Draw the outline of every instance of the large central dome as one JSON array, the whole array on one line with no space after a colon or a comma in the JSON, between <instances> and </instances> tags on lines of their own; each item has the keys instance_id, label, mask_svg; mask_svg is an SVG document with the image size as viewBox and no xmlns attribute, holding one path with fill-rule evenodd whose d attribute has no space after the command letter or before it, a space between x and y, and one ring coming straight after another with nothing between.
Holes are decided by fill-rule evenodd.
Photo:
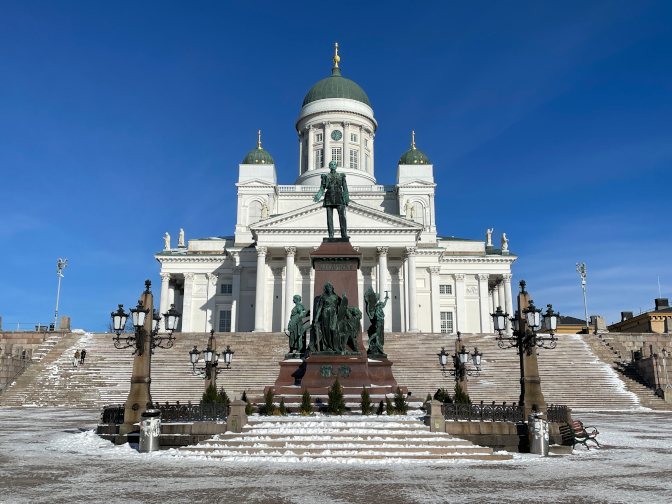
<instances>
[{"instance_id":1,"label":"large central dome","mask_svg":"<svg viewBox=\"0 0 672 504\"><path fill-rule=\"evenodd\" d=\"M354 82L341 76L341 69L337 67L332 69L332 76L318 82L309 90L304 99L302 106L318 100L332 98L342 98L349 99L361 102L371 107L368 97L362 88Z\"/></svg>"}]
</instances>

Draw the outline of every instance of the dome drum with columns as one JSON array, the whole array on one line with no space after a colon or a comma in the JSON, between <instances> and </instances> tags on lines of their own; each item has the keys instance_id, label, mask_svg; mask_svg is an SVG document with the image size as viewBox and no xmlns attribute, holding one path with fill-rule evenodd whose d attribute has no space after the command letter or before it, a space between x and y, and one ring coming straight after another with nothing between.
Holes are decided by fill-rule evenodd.
<instances>
[{"instance_id":1,"label":"dome drum with columns","mask_svg":"<svg viewBox=\"0 0 672 504\"><path fill-rule=\"evenodd\" d=\"M233 236L188 240L187 248L168 249L155 255L162 267L161 311L175 303L182 312L182 332L215 330L220 332L279 331L286 329L295 293L309 301L314 290L314 276L309 256L328 234L322 202L312 202L330 160L337 161L338 171L346 174L351 201L346 211L351 244L363 254L358 279L359 301L363 304L363 294L370 285L378 292L389 291L385 331L403 332L493 332L490 314L499 306L512 314L511 265L517 257L484 241L437 236L433 167L426 154L416 148L414 132L410 148L398 161L395 184L379 185L375 176L374 138L377 126L368 96L358 85L342 76L337 53L331 75L314 85L306 95L295 125L299 141L297 178L292 185L278 185L273 157L261 147L261 138L239 166L237 218ZM363 329L370 325L362 304ZM382 167L383 176L389 176L389 167Z\"/></svg>"}]
</instances>

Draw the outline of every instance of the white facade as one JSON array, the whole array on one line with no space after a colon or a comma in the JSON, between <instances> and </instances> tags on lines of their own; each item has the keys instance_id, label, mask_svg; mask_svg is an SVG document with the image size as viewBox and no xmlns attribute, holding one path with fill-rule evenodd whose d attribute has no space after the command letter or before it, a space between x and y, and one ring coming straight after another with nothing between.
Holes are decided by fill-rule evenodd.
<instances>
[{"instance_id":1,"label":"white facade","mask_svg":"<svg viewBox=\"0 0 672 504\"><path fill-rule=\"evenodd\" d=\"M360 308L364 314L363 330L369 326L363 303L363 294L370 285L378 292L389 291L390 299L387 305L386 330L397 332L492 332L491 312L498 306L512 314L511 266L517 256L487 246L484 241L439 237L437 233L433 164L398 165L395 185L378 185L375 175L374 137L377 126L371 107L359 101L343 98L324 98L302 106L296 125L299 140L298 177L293 185L278 185L275 166L271 164L239 164L237 218L234 236L188 240L187 248L168 249L155 255L161 266L161 313L173 304L183 313L181 331L280 331L286 328L294 294L301 295L307 308L314 290L314 277L308 256L327 235L325 208L312 200L332 158L341 162L338 171L346 174L351 201L347 209L348 230L352 245L364 255L358 275ZM383 176L391 171L390 167L383 167Z\"/></svg>"}]
</instances>

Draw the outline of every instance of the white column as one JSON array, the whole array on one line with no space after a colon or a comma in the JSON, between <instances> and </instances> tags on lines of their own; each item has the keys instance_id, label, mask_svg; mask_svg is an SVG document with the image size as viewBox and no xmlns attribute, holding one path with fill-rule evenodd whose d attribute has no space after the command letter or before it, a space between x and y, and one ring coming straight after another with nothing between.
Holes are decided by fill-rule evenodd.
<instances>
[{"instance_id":1,"label":"white column","mask_svg":"<svg viewBox=\"0 0 672 504\"><path fill-rule=\"evenodd\" d=\"M370 139L371 144L370 145L370 172L373 176L374 172L374 141L375 133L371 132Z\"/></svg>"},{"instance_id":2,"label":"white column","mask_svg":"<svg viewBox=\"0 0 672 504\"><path fill-rule=\"evenodd\" d=\"M498 282L494 284L492 292L494 309L496 311L497 307L503 306L501 305L499 298L499 293Z\"/></svg>"},{"instance_id":3,"label":"white column","mask_svg":"<svg viewBox=\"0 0 672 504\"><path fill-rule=\"evenodd\" d=\"M466 305L465 298L466 294L465 281L465 274L461 273L457 273L454 275L455 281L456 309L457 320L456 327L459 332L466 332L467 325L466 322Z\"/></svg>"},{"instance_id":4,"label":"white column","mask_svg":"<svg viewBox=\"0 0 672 504\"><path fill-rule=\"evenodd\" d=\"M478 274L480 307L481 331L483 333L490 333L490 321L491 319L489 310L488 291L488 282L489 274Z\"/></svg>"},{"instance_id":5,"label":"white column","mask_svg":"<svg viewBox=\"0 0 672 504\"><path fill-rule=\"evenodd\" d=\"M430 284L432 312L432 333L441 333L440 303L440 266L430 266Z\"/></svg>"},{"instance_id":6,"label":"white column","mask_svg":"<svg viewBox=\"0 0 672 504\"><path fill-rule=\"evenodd\" d=\"M290 319L291 312L294 306L293 297L295 294L295 282L294 278L295 268L295 261L296 247L285 247L286 257L286 269L285 282L286 284L284 301L285 299L285 313L283 326L283 330L287 329L287 325Z\"/></svg>"},{"instance_id":7,"label":"white column","mask_svg":"<svg viewBox=\"0 0 672 504\"><path fill-rule=\"evenodd\" d=\"M160 306L159 313L161 317L160 326L160 332L165 332L165 322L163 314L167 312L169 308L169 291L170 273L160 273L161 279L161 285Z\"/></svg>"},{"instance_id":8,"label":"white column","mask_svg":"<svg viewBox=\"0 0 672 504\"><path fill-rule=\"evenodd\" d=\"M495 313L496 310L493 307L493 300L492 291L489 291L488 293L489 313ZM490 317L489 332L494 332L494 327L492 319Z\"/></svg>"},{"instance_id":9,"label":"white column","mask_svg":"<svg viewBox=\"0 0 672 504\"><path fill-rule=\"evenodd\" d=\"M194 272L189 272L184 274L185 278L184 283L184 295L182 301L182 332L191 332L192 330L191 326L192 310L192 300L194 277Z\"/></svg>"},{"instance_id":10,"label":"white column","mask_svg":"<svg viewBox=\"0 0 672 504\"><path fill-rule=\"evenodd\" d=\"M232 269L232 293L231 316L231 328L233 332L238 332L239 320L238 312L240 304L240 291L242 267L240 266L234 266Z\"/></svg>"},{"instance_id":11,"label":"white column","mask_svg":"<svg viewBox=\"0 0 672 504\"><path fill-rule=\"evenodd\" d=\"M307 159L308 164L307 168L309 171L315 169L314 161L315 157L315 153L313 148L314 140L314 127L311 125L307 127L308 131L308 144L307 149L308 161Z\"/></svg>"},{"instance_id":12,"label":"white column","mask_svg":"<svg viewBox=\"0 0 672 504\"><path fill-rule=\"evenodd\" d=\"M379 298L382 302L385 298L385 293L388 289L387 278L388 269L387 264L388 247L377 247L377 249L379 254L378 273ZM385 316L385 325L384 330L387 331L391 330L391 320L389 315L391 307L391 302L388 302L384 310ZM390 329L387 328L389 324Z\"/></svg>"},{"instance_id":13,"label":"white column","mask_svg":"<svg viewBox=\"0 0 672 504\"><path fill-rule=\"evenodd\" d=\"M343 168L350 168L349 157L349 130L350 122L343 122Z\"/></svg>"},{"instance_id":14,"label":"white column","mask_svg":"<svg viewBox=\"0 0 672 504\"><path fill-rule=\"evenodd\" d=\"M416 263L415 258L417 251L417 247L406 247L406 252L408 260L408 276L409 308L409 327L408 332L414 333L419 332L417 317L418 306L417 297Z\"/></svg>"},{"instance_id":15,"label":"white column","mask_svg":"<svg viewBox=\"0 0 672 504\"><path fill-rule=\"evenodd\" d=\"M408 258L405 258L403 268L404 266L404 292L405 314L405 321L404 332L408 332L410 326L409 315L410 317L409 296L409 281L408 262Z\"/></svg>"},{"instance_id":16,"label":"white column","mask_svg":"<svg viewBox=\"0 0 672 504\"><path fill-rule=\"evenodd\" d=\"M503 274L504 284L505 301L506 311L509 315L509 317L513 317L513 306L512 302L513 300L512 296L511 283L512 274ZM512 329L509 322L508 317L506 321L507 334L512 335Z\"/></svg>"},{"instance_id":17,"label":"white column","mask_svg":"<svg viewBox=\"0 0 672 504\"><path fill-rule=\"evenodd\" d=\"M299 139L298 137L299 143L299 177L302 173L303 167L303 137L304 136L299 133Z\"/></svg>"},{"instance_id":18,"label":"white column","mask_svg":"<svg viewBox=\"0 0 672 504\"><path fill-rule=\"evenodd\" d=\"M359 130L359 142L360 146L359 155L359 169L365 170L365 150L364 127L360 125Z\"/></svg>"},{"instance_id":19,"label":"white column","mask_svg":"<svg viewBox=\"0 0 672 504\"><path fill-rule=\"evenodd\" d=\"M498 290L498 298L500 305L502 308L502 310L506 310L504 282L500 280L497 286Z\"/></svg>"},{"instance_id":20,"label":"white column","mask_svg":"<svg viewBox=\"0 0 672 504\"><path fill-rule=\"evenodd\" d=\"M304 306L311 311L311 318L314 310L313 303L314 299L315 281L315 271L311 266L309 275L310 279L310 293L308 302L309 306L304 303Z\"/></svg>"},{"instance_id":21,"label":"white column","mask_svg":"<svg viewBox=\"0 0 672 504\"><path fill-rule=\"evenodd\" d=\"M205 331L208 332L214 328L217 333L219 327L217 326L215 308L216 310L215 299L218 281L218 275L214 273L206 273L207 282L206 293L207 294L206 323Z\"/></svg>"},{"instance_id":22,"label":"white column","mask_svg":"<svg viewBox=\"0 0 672 504\"><path fill-rule=\"evenodd\" d=\"M330 130L330 121L324 121L323 124L324 128L323 139L323 145L324 149L323 158L323 167L327 169L330 161L331 161L330 142L330 136L329 138Z\"/></svg>"},{"instance_id":23,"label":"white column","mask_svg":"<svg viewBox=\"0 0 672 504\"><path fill-rule=\"evenodd\" d=\"M253 332L264 332L265 308L266 267L265 260L267 252L267 247L256 247L257 253L258 254L257 261L256 286L255 295L255 320Z\"/></svg>"}]
</instances>

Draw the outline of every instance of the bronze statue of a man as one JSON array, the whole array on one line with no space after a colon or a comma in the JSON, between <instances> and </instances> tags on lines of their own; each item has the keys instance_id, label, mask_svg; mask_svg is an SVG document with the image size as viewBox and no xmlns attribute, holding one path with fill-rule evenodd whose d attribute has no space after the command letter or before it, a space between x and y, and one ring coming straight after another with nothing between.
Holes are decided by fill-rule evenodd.
<instances>
[{"instance_id":1,"label":"bronze statue of a man","mask_svg":"<svg viewBox=\"0 0 672 504\"><path fill-rule=\"evenodd\" d=\"M343 238L350 238L347 234L346 207L350 201L345 174L340 173L336 173L337 164L333 160L329 164L330 173L321 175L321 185L317 195L313 198L316 203L324 193L325 194L323 205L327 211L327 218L329 238L334 238L333 215L333 209L336 208L338 212L341 236Z\"/></svg>"}]
</instances>

